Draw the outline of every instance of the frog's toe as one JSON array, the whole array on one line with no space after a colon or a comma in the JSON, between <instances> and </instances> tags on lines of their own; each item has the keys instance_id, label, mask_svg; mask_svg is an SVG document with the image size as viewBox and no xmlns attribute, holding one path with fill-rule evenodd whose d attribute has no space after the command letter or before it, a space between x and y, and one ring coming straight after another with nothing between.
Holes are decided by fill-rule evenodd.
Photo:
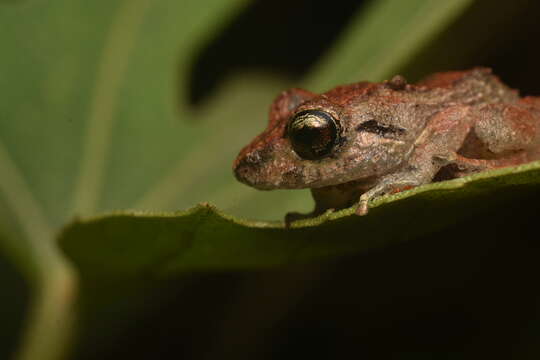
<instances>
[{"instance_id":1,"label":"frog's toe","mask_svg":"<svg viewBox=\"0 0 540 360\"><path fill-rule=\"evenodd\" d=\"M356 209L355 214L359 216L363 216L367 214L369 209L369 202L374 196L376 189L373 189L361 195L358 202Z\"/></svg>"},{"instance_id":2,"label":"frog's toe","mask_svg":"<svg viewBox=\"0 0 540 360\"><path fill-rule=\"evenodd\" d=\"M368 200L365 200L361 199L358 204L356 209L355 214L359 216L363 216L367 214L369 209L368 202Z\"/></svg>"}]
</instances>

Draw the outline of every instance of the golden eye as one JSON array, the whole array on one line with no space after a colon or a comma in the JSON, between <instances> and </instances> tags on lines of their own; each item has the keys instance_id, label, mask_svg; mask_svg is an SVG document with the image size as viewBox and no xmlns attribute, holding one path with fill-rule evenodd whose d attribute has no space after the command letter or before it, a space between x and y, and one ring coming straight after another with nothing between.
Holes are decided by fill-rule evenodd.
<instances>
[{"instance_id":1,"label":"golden eye","mask_svg":"<svg viewBox=\"0 0 540 360\"><path fill-rule=\"evenodd\" d=\"M302 158L308 160L317 160L329 155L333 151L339 140L339 125L335 118L327 112L320 110L306 110L298 113L288 122L287 135L296 154Z\"/></svg>"}]
</instances>

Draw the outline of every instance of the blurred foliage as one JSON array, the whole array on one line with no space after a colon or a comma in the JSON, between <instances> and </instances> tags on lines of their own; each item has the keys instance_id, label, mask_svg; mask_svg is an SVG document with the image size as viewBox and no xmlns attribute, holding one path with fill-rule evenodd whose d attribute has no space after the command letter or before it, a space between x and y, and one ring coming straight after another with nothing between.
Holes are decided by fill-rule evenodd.
<instances>
[{"instance_id":1,"label":"blurred foliage","mask_svg":"<svg viewBox=\"0 0 540 360\"><path fill-rule=\"evenodd\" d=\"M538 92L538 59L536 18L540 5L527 1L410 0L346 1L329 6L327 2L296 0L285 6L274 1L72 0L12 0L0 2L0 38L4 47L0 62L0 259L1 298L0 358L57 360L70 351L73 359L116 358L342 358L347 353L370 358L536 358L540 353L538 346L539 312L535 274L537 257L538 163L433 185L381 199L368 218L354 218L348 210L310 221L288 232L269 222L238 220L237 216L278 221L287 210L309 210L311 202L304 192L259 192L235 183L229 167L239 148L264 127L268 103L283 87L303 85L317 91L345 82L382 79L400 71L412 81L432 72L478 65L490 66L508 83L527 92ZM188 212L166 213L205 201L217 205L224 213L204 204ZM96 215L117 209L132 209L108 215Z\"/></svg>"}]
</instances>

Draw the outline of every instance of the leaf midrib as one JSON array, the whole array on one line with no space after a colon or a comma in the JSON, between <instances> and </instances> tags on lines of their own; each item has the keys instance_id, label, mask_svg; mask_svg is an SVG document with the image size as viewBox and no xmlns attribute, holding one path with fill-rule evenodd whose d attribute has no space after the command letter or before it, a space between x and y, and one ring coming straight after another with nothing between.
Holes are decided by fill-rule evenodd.
<instances>
[{"instance_id":1,"label":"leaf midrib","mask_svg":"<svg viewBox=\"0 0 540 360\"><path fill-rule=\"evenodd\" d=\"M119 8L110 28L97 69L96 83L92 97L83 145L81 165L73 197L73 213L86 215L95 213L99 205L100 194L102 193L107 155L110 149L118 99L120 94L122 81L125 76L130 60L130 55L135 47L138 31L142 25L146 14L153 3L149 0L138 0L134 1L127 1Z\"/></svg>"}]
</instances>

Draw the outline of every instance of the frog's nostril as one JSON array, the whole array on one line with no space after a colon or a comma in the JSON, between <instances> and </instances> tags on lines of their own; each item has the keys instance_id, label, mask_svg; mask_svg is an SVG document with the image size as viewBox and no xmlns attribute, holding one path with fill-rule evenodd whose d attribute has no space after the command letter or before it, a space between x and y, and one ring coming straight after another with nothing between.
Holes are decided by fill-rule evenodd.
<instances>
[{"instance_id":1,"label":"frog's nostril","mask_svg":"<svg viewBox=\"0 0 540 360\"><path fill-rule=\"evenodd\" d=\"M264 165L270 158L270 152L268 149L264 148L262 149L254 150L246 156L246 160L251 166L258 167L264 166Z\"/></svg>"},{"instance_id":2,"label":"frog's nostril","mask_svg":"<svg viewBox=\"0 0 540 360\"><path fill-rule=\"evenodd\" d=\"M261 171L267 164L271 156L269 149L262 148L253 150L244 154L239 157L234 167L234 174L239 181L252 186L261 181Z\"/></svg>"},{"instance_id":3,"label":"frog's nostril","mask_svg":"<svg viewBox=\"0 0 540 360\"><path fill-rule=\"evenodd\" d=\"M250 184L252 182L248 180L250 177L257 173L260 164L257 160L257 156L254 156L250 153L242 158L236 164L234 168L234 172L237 179L242 182Z\"/></svg>"},{"instance_id":4,"label":"frog's nostril","mask_svg":"<svg viewBox=\"0 0 540 360\"><path fill-rule=\"evenodd\" d=\"M259 165L261 161L261 158L258 151L253 151L255 152L249 153L246 157L245 162L249 164L251 165L249 166L255 166L255 167Z\"/></svg>"}]
</instances>

